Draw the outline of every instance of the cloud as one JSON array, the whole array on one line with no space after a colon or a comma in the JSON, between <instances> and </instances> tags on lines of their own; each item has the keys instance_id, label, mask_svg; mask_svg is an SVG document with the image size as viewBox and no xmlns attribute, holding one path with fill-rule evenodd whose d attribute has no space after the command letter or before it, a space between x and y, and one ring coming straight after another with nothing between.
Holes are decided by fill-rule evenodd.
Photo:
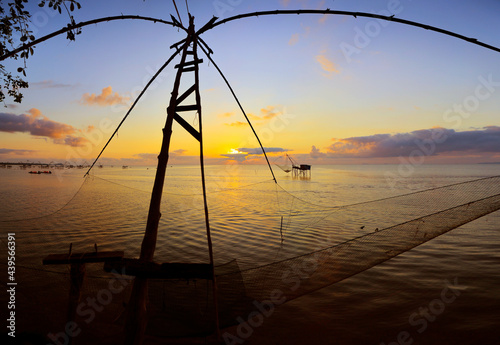
<instances>
[{"instance_id":1,"label":"cloud","mask_svg":"<svg viewBox=\"0 0 500 345\"><path fill-rule=\"evenodd\" d=\"M326 153L324 153L320 152L320 150L316 148L317 147L313 145L311 149L310 156L310 157L314 159L326 157Z\"/></svg>"},{"instance_id":2,"label":"cloud","mask_svg":"<svg viewBox=\"0 0 500 345\"><path fill-rule=\"evenodd\" d=\"M261 117L253 114L254 113L247 113L248 118L251 120L257 120L257 121L261 120Z\"/></svg>"},{"instance_id":3,"label":"cloud","mask_svg":"<svg viewBox=\"0 0 500 345\"><path fill-rule=\"evenodd\" d=\"M237 122L230 123L226 123L227 126L235 127L239 127L246 126L249 124L245 122L235 121Z\"/></svg>"},{"instance_id":4,"label":"cloud","mask_svg":"<svg viewBox=\"0 0 500 345\"><path fill-rule=\"evenodd\" d=\"M323 24L325 23L329 16L330 15L325 14L318 19L318 23Z\"/></svg>"},{"instance_id":5,"label":"cloud","mask_svg":"<svg viewBox=\"0 0 500 345\"><path fill-rule=\"evenodd\" d=\"M217 117L220 118L226 118L230 117L234 115L234 112L225 112L227 113L218 114Z\"/></svg>"},{"instance_id":6,"label":"cloud","mask_svg":"<svg viewBox=\"0 0 500 345\"><path fill-rule=\"evenodd\" d=\"M331 77L333 73L337 73L336 74L340 73L338 69L336 68L334 63L328 59L324 53L320 53L322 54L316 56L316 61L320 64L321 68L327 73L322 74L328 77Z\"/></svg>"},{"instance_id":7,"label":"cloud","mask_svg":"<svg viewBox=\"0 0 500 345\"><path fill-rule=\"evenodd\" d=\"M281 6L288 7L289 3L290 5L291 0L280 0L280 3L283 5Z\"/></svg>"},{"instance_id":8,"label":"cloud","mask_svg":"<svg viewBox=\"0 0 500 345\"><path fill-rule=\"evenodd\" d=\"M272 106L267 106L266 108L262 108L261 111L261 116L265 119L271 119L281 114L281 111L277 110L276 107Z\"/></svg>"},{"instance_id":9,"label":"cloud","mask_svg":"<svg viewBox=\"0 0 500 345\"><path fill-rule=\"evenodd\" d=\"M10 113L0 113L0 131L11 133L19 132L28 133L37 137L43 137L52 139L54 143L75 146L80 146L87 142L87 139L73 135L77 130L70 125L53 121L49 119L41 113L41 111L35 108L32 108L25 114L18 115Z\"/></svg>"},{"instance_id":10,"label":"cloud","mask_svg":"<svg viewBox=\"0 0 500 345\"><path fill-rule=\"evenodd\" d=\"M282 114L282 111L277 108L279 107L270 105L270 106L265 107L260 109L260 115L256 115L251 113L247 113L247 117L253 122L262 123L273 118ZM245 126L249 125L245 122L238 121L231 123L226 123L227 126L238 127ZM232 115L232 113L227 113L228 117Z\"/></svg>"},{"instance_id":11,"label":"cloud","mask_svg":"<svg viewBox=\"0 0 500 345\"><path fill-rule=\"evenodd\" d=\"M259 155L263 154L262 150L259 146L258 148L238 148L237 150L240 152L255 155ZM277 147L264 147L266 153L278 153L287 152L291 150Z\"/></svg>"},{"instance_id":12,"label":"cloud","mask_svg":"<svg viewBox=\"0 0 500 345\"><path fill-rule=\"evenodd\" d=\"M45 80L38 82L30 83L30 86L32 86L43 89L54 88L71 88L74 86L69 84L56 83L52 80Z\"/></svg>"},{"instance_id":13,"label":"cloud","mask_svg":"<svg viewBox=\"0 0 500 345\"><path fill-rule=\"evenodd\" d=\"M221 156L228 158L231 160L238 161L236 162L241 162L245 161L247 156L248 156L248 153L234 153L230 154L221 154Z\"/></svg>"},{"instance_id":14,"label":"cloud","mask_svg":"<svg viewBox=\"0 0 500 345\"><path fill-rule=\"evenodd\" d=\"M186 152L188 151L184 149L179 149L172 151L170 154L174 156L179 156L184 155L185 151Z\"/></svg>"},{"instance_id":15,"label":"cloud","mask_svg":"<svg viewBox=\"0 0 500 345\"><path fill-rule=\"evenodd\" d=\"M257 148L239 148L231 151L235 152L224 154L219 155L226 158L227 158L231 161L248 163L252 164L253 163L257 163L259 164L264 163L261 158L263 155L262 149L259 147ZM282 148L270 147L265 147L266 154L274 153L278 153L290 151Z\"/></svg>"},{"instance_id":16,"label":"cloud","mask_svg":"<svg viewBox=\"0 0 500 345\"><path fill-rule=\"evenodd\" d=\"M32 150L14 149L0 148L0 155L6 154L23 155L32 153L37 151Z\"/></svg>"},{"instance_id":17,"label":"cloud","mask_svg":"<svg viewBox=\"0 0 500 345\"><path fill-rule=\"evenodd\" d=\"M70 146L77 147L82 146L88 142L89 141L85 138L81 137L69 136L69 135L64 138L58 139L54 139L53 142L57 144L69 145Z\"/></svg>"},{"instance_id":18,"label":"cloud","mask_svg":"<svg viewBox=\"0 0 500 345\"><path fill-rule=\"evenodd\" d=\"M18 115L7 113L0 113L0 131L12 133L17 132L28 132L33 135L39 136L43 136L55 139L61 138L68 134L72 134L76 131L72 126L50 120L41 114L40 110L33 108L28 111L29 114L24 114Z\"/></svg>"},{"instance_id":19,"label":"cloud","mask_svg":"<svg viewBox=\"0 0 500 345\"><path fill-rule=\"evenodd\" d=\"M299 39L299 35L300 34L296 33L292 35L288 43L288 44L293 46L294 45L297 43L298 43Z\"/></svg>"},{"instance_id":20,"label":"cloud","mask_svg":"<svg viewBox=\"0 0 500 345\"><path fill-rule=\"evenodd\" d=\"M452 129L446 129L441 127L419 130L408 133L384 134L377 134L369 136L353 137L341 139L333 139L334 143L329 146L326 153L321 153L314 145L309 156L313 158L324 157L324 155L331 158L368 158L409 156L418 153L428 156L470 154L500 153L500 126L488 126L480 129L458 132Z\"/></svg>"},{"instance_id":21,"label":"cloud","mask_svg":"<svg viewBox=\"0 0 500 345\"><path fill-rule=\"evenodd\" d=\"M82 97L81 102L82 104L92 106L92 105L103 106L108 106L116 104L126 104L130 98L128 97L120 96L116 91L113 95L112 86L107 87L102 89L102 91L100 95L85 93Z\"/></svg>"},{"instance_id":22,"label":"cloud","mask_svg":"<svg viewBox=\"0 0 500 345\"><path fill-rule=\"evenodd\" d=\"M120 161L124 164L133 165L153 165L157 163L159 153L139 153L133 154L133 158L124 158ZM188 151L184 149L178 149L173 151L169 152L169 163L174 163L180 159L178 158L188 157L192 157L183 155ZM199 160L199 156L191 156L194 157L198 157ZM121 162L116 163L114 164L118 164Z\"/></svg>"}]
</instances>

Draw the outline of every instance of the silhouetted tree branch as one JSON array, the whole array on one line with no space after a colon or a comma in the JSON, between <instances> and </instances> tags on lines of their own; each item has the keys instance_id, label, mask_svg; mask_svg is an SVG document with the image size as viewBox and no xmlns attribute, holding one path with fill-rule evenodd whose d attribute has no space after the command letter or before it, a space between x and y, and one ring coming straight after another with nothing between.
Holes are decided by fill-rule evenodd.
<instances>
[{"instance_id":1,"label":"silhouetted tree branch","mask_svg":"<svg viewBox=\"0 0 500 345\"><path fill-rule=\"evenodd\" d=\"M10 58L16 54L25 50L31 49L32 46L69 31L82 28L82 27L103 22L106 22L118 20L126 20L131 19L140 20L151 21L155 23L159 23L166 24L174 26L179 26L174 23L156 18L139 16L137 15L122 15L118 16L111 16L73 24L47 35L28 43L21 46L0 56L0 61ZM183 29L183 27L179 27Z\"/></svg>"},{"instance_id":2,"label":"silhouetted tree branch","mask_svg":"<svg viewBox=\"0 0 500 345\"><path fill-rule=\"evenodd\" d=\"M36 40L30 27L31 21L31 13L24 8L29 0L14 0L5 5L0 1L0 57L9 53L9 48L15 49L15 45L21 45L26 48L14 52L7 57L16 60L21 59L22 63L17 69L17 75L13 75L12 72L8 71L3 64L0 64L0 72L3 83L0 86L0 101L4 101L7 95L13 98L14 102L21 103L23 95L20 90L28 87L28 83L22 79L21 74L26 77L26 61L34 52L32 43ZM81 5L75 0L40 0L37 6L42 7L46 6L61 13L64 8L70 19L70 25L75 24L75 21L71 13L76 8L80 9ZM73 40L80 31L72 29L68 31L67 38Z\"/></svg>"}]
</instances>

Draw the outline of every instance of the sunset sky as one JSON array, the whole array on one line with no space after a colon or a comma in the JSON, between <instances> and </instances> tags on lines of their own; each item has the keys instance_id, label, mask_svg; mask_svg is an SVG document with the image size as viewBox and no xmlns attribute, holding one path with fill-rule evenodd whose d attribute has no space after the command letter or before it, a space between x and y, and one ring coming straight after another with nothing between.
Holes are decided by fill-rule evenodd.
<instances>
[{"instance_id":1,"label":"sunset sky","mask_svg":"<svg viewBox=\"0 0 500 345\"><path fill-rule=\"evenodd\" d=\"M219 26L201 36L214 52L213 58L229 80L274 162L286 152L301 162L312 164L365 164L398 163L405 159L428 163L461 163L500 162L500 53L451 37L419 28L367 18L330 15L284 15L242 19ZM0 161L92 162L125 114L137 94L174 51L168 47L184 38L184 33L164 24L133 20L104 23L85 27L73 43L62 35L37 45L34 56L29 57L26 72L30 86L20 105L8 98L0 114ZM354 1L238 0L192 1L187 2L199 29L213 16L224 18L247 12L281 9L329 9L389 14L449 30L500 48L500 2L493 0L414 0ZM213 65L205 58L200 70L206 162L210 164L233 162L262 163L258 145L229 91ZM100 164L155 165L160 145L177 59L164 72L132 113L103 155ZM170 14L176 15L172 1L143 0L81 1L82 9L73 13L77 22L113 15L134 14L170 20ZM69 17L36 7L35 1L29 7L33 14L33 35L40 37L66 26ZM175 124L171 152L172 163L195 163L199 144ZM176 0L183 22L187 23L186 1ZM196 127L198 120L193 114L185 118ZM15 70L22 62L6 63L7 68Z\"/></svg>"}]
</instances>

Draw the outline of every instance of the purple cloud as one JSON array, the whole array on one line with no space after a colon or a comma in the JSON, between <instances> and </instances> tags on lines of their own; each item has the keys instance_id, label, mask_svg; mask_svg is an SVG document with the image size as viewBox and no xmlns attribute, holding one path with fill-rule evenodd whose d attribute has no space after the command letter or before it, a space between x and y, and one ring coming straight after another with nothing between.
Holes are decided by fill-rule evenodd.
<instances>
[{"instance_id":1,"label":"purple cloud","mask_svg":"<svg viewBox=\"0 0 500 345\"><path fill-rule=\"evenodd\" d=\"M329 146L324 154L313 145L310 155L311 158L319 158L323 157L338 158L364 158L408 156L418 150L428 156L433 156L450 153L465 153L469 154L480 153L500 153L500 126L488 126L481 129L477 129L458 132L452 129L438 127L430 129L417 130L409 133L385 134L377 134L369 136L353 137L341 139L333 139L334 143Z\"/></svg>"},{"instance_id":2,"label":"purple cloud","mask_svg":"<svg viewBox=\"0 0 500 345\"><path fill-rule=\"evenodd\" d=\"M0 113L0 131L11 133L19 132L28 133L37 137L44 137L52 139L54 143L75 146L80 146L87 142L87 139L73 135L77 130L70 125L53 121L42 115L41 111L35 108L32 108L25 114L18 115L10 113Z\"/></svg>"}]
</instances>

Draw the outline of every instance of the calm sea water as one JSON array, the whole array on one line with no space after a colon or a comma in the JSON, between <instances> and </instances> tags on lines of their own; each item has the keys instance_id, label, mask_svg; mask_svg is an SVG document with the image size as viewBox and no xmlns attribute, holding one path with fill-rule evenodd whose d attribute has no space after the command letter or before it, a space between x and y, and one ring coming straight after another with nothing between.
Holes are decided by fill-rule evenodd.
<instances>
[{"instance_id":1,"label":"calm sea water","mask_svg":"<svg viewBox=\"0 0 500 345\"><path fill-rule=\"evenodd\" d=\"M384 263L341 282L286 303L244 334L235 326L224 331L250 344L500 344L500 235L500 215L498 211L452 231ZM389 165L368 166L313 166L311 179L294 178L275 168L279 186L271 182L271 176L266 166L207 166L207 186L216 262L222 264L236 257L242 268L251 268L318 249L317 239L313 240L314 226L332 206L349 205L500 174L500 165L462 165L405 167ZM54 170L52 175L33 175L18 169L0 169L0 194L3 200L0 212L3 242L6 232L16 232L18 264L35 268L46 254L66 252L71 242L74 251L92 251L95 243L104 250L124 250L129 257L138 257L155 169L144 167L105 167L95 169L91 178L83 179L84 169ZM191 166L169 166L163 201L163 213L155 258L159 261L205 262L207 258L203 210L200 194L199 168ZM354 224L328 236L329 246L357 236L361 227L375 220L381 227L411 219L411 215L396 214L388 216L382 205L365 216L361 211L348 220ZM25 290L51 289L51 282L41 282L32 271L20 269ZM39 321L20 315L19 326L30 330ZM34 301L20 296L17 301L28 305ZM275 214L284 214L282 221Z\"/></svg>"}]
</instances>

